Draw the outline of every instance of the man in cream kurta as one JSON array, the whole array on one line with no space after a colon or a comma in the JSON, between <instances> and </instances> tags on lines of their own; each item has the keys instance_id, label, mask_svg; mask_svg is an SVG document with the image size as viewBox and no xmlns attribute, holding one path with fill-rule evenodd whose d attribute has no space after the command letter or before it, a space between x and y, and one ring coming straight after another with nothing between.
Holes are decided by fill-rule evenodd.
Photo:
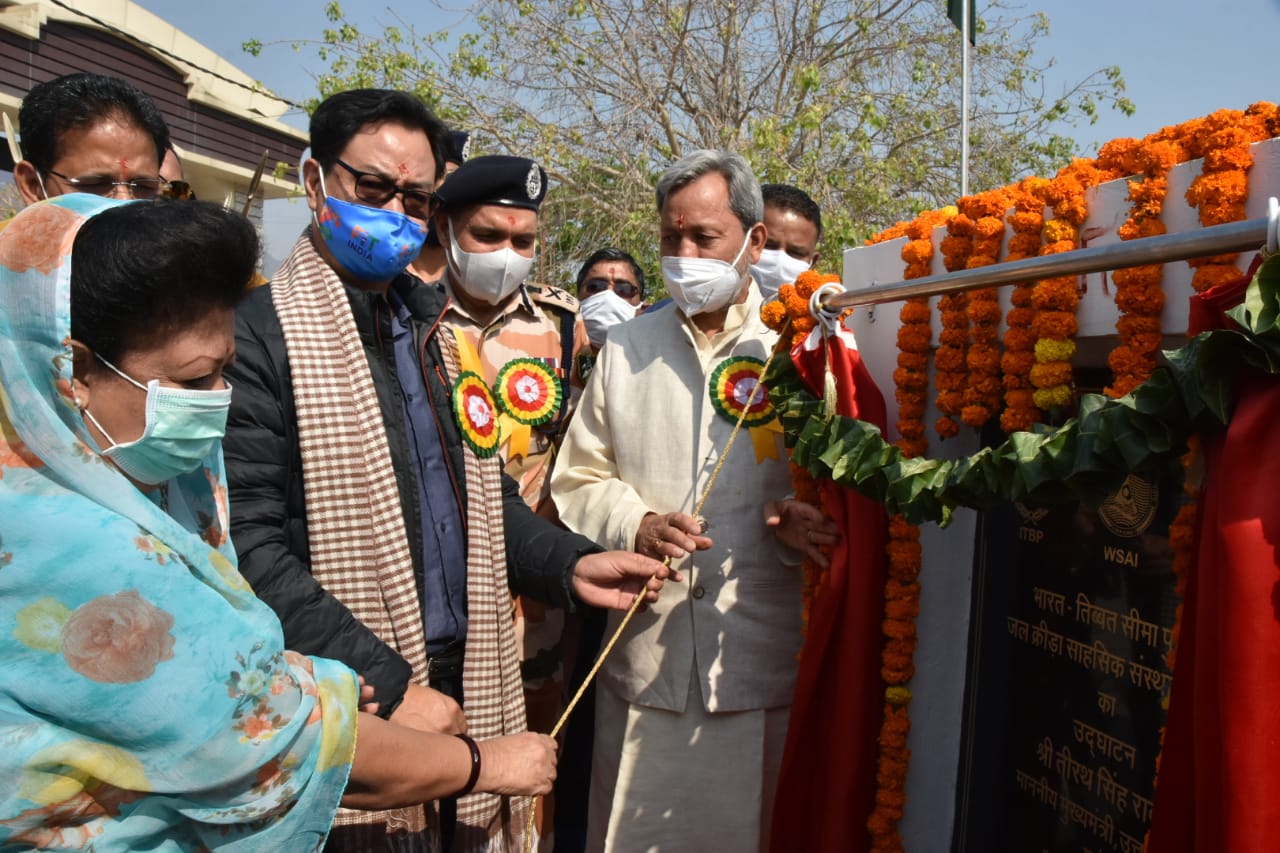
<instances>
[{"instance_id":1,"label":"man in cream kurta","mask_svg":"<svg viewBox=\"0 0 1280 853\"><path fill-rule=\"evenodd\" d=\"M562 521L606 547L631 548L657 557L668 556L686 573L687 585L669 588L655 605L637 614L600 673L588 846L592 850L755 850L767 841L773 792L794 684L801 621L801 557L834 540L833 526L819 512L792 500L785 453L758 462L749 435L736 440L704 506L705 536L691 513L725 447L734 424L714 408L707 386L714 369L731 356L766 359L777 338L760 320L761 295L745 271L764 243L759 185L738 156L709 151L693 153L670 168L658 185L664 276L675 303L612 329L567 434L551 485Z\"/></svg>"}]
</instances>

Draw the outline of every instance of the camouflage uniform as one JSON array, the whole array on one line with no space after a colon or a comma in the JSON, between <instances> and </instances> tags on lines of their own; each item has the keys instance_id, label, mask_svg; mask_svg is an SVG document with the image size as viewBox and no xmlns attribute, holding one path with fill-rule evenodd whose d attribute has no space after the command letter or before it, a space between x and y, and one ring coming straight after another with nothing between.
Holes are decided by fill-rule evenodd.
<instances>
[{"instance_id":1,"label":"camouflage uniform","mask_svg":"<svg viewBox=\"0 0 1280 853\"><path fill-rule=\"evenodd\" d=\"M486 382L492 386L499 370L512 359L530 357L543 361L565 380L569 402L551 430L533 428L527 455L511 458L507 443L500 447L507 473L520 484L521 493L531 508L554 515L554 505L549 499L549 475L559 438L583 386L576 364L578 354L591 352L584 325L578 315L578 299L562 289L545 285L525 285L512 297L494 320L482 328L450 292L451 303L443 322L452 329L458 329L478 353ZM561 640L565 624L565 612L518 596L515 601L517 643L520 647L530 730L549 732L562 709L562 655ZM572 323L572 357L565 364L561 323ZM446 291L452 286L445 277Z\"/></svg>"},{"instance_id":2,"label":"camouflage uniform","mask_svg":"<svg viewBox=\"0 0 1280 853\"><path fill-rule=\"evenodd\" d=\"M511 458L506 442L500 448L507 473L519 483L521 493L530 507L537 511L549 495L548 477L557 442L583 386L576 364L578 353L591 351L585 329L578 315L578 299L562 289L544 285L524 285L514 294L498 316L483 329L453 295L447 276L444 284L452 299L443 321L452 329L459 329L478 353L486 382L492 386L499 370L512 359L532 357L551 367L565 383L569 401L562 414L552 421L553 428L533 428L527 455ZM573 323L572 350L569 363L565 363L561 323Z\"/></svg>"}]
</instances>

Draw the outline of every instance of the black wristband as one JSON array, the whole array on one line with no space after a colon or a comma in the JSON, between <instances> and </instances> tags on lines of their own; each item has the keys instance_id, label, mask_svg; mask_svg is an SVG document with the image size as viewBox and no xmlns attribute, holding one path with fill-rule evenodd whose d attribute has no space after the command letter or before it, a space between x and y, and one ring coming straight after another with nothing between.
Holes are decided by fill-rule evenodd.
<instances>
[{"instance_id":1,"label":"black wristband","mask_svg":"<svg viewBox=\"0 0 1280 853\"><path fill-rule=\"evenodd\" d=\"M465 796L471 792L477 783L481 767L481 755L476 741L467 734L459 734L455 736L466 743L469 749L471 758L471 767L470 774L465 784L453 797L458 798Z\"/></svg>"}]
</instances>

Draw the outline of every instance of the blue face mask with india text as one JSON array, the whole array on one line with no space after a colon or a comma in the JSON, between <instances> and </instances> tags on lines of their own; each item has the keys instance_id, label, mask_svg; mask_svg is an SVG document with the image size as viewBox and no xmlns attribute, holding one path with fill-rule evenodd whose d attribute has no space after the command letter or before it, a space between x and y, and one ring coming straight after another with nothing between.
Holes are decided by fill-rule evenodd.
<instances>
[{"instance_id":1,"label":"blue face mask with india text","mask_svg":"<svg viewBox=\"0 0 1280 853\"><path fill-rule=\"evenodd\" d=\"M322 171L320 177L321 187L325 200L321 212L311 214L322 240L336 261L353 276L362 281L373 283L389 281L402 273L419 254L426 236L426 227L400 212L339 200L327 194Z\"/></svg>"},{"instance_id":2,"label":"blue face mask with india text","mask_svg":"<svg viewBox=\"0 0 1280 853\"><path fill-rule=\"evenodd\" d=\"M224 437L232 393L229 385L219 390L197 390L163 387L156 378L143 385L100 356L95 355L102 363L122 378L146 392L144 432L137 440L118 444L86 408L81 410L112 445L101 454L137 483L157 485L198 468Z\"/></svg>"}]
</instances>

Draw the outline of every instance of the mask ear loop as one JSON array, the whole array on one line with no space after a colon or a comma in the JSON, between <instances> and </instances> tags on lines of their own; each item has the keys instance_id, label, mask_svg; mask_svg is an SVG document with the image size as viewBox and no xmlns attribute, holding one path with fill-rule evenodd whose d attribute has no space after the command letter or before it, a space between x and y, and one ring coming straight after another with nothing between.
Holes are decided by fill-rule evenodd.
<instances>
[{"instance_id":1,"label":"mask ear loop","mask_svg":"<svg viewBox=\"0 0 1280 853\"><path fill-rule=\"evenodd\" d=\"M737 263L741 261L747 247L750 243L752 229L748 228L743 243L739 251L730 265L736 270L737 266Z\"/></svg>"},{"instance_id":2,"label":"mask ear loop","mask_svg":"<svg viewBox=\"0 0 1280 853\"><path fill-rule=\"evenodd\" d=\"M77 399L77 405L80 411L107 440L111 446L103 450L109 450L119 445L114 439L95 417L86 407L80 406Z\"/></svg>"},{"instance_id":3,"label":"mask ear loop","mask_svg":"<svg viewBox=\"0 0 1280 853\"><path fill-rule=\"evenodd\" d=\"M449 241L446 253L447 269L457 277L455 283L458 287L462 287L464 276L461 264L456 253L461 251L457 244L455 232L451 216L446 216Z\"/></svg>"},{"instance_id":4,"label":"mask ear loop","mask_svg":"<svg viewBox=\"0 0 1280 853\"><path fill-rule=\"evenodd\" d=\"M318 171L318 175L324 201L322 201L322 208L327 205L327 201L329 197L325 184L323 168L317 160ZM313 224L317 230L319 230L318 211L312 210L310 211Z\"/></svg>"}]
</instances>

